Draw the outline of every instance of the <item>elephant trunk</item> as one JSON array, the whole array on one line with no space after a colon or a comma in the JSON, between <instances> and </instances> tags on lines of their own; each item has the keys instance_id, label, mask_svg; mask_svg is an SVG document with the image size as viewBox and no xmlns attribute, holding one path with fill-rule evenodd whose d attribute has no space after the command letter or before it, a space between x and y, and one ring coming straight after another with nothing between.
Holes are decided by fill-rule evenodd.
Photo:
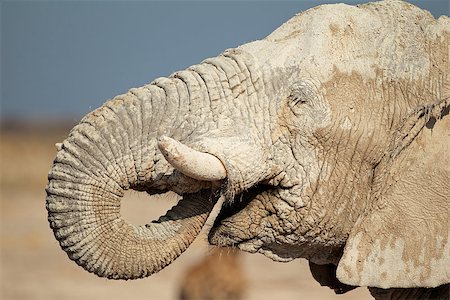
<instances>
[{"instance_id":1,"label":"elephant trunk","mask_svg":"<svg viewBox=\"0 0 450 300\"><path fill-rule=\"evenodd\" d=\"M49 174L46 203L49 223L62 248L71 259L88 271L100 276L115 279L133 279L148 276L160 270L177 258L192 242L201 230L212 207L209 190L198 191L202 188L202 183L192 179L180 178L189 182L182 200L161 218L144 226L135 226L127 223L120 215L120 202L126 189L153 191L158 190L168 190L173 184L173 169L164 159L157 146L158 130L168 117L176 115L181 103L180 96L171 95L170 88L164 89L156 83L132 90L127 94L116 97L88 115L72 130L68 138L58 146L59 150Z\"/></svg>"},{"instance_id":2,"label":"elephant trunk","mask_svg":"<svg viewBox=\"0 0 450 300\"><path fill-rule=\"evenodd\" d=\"M174 74L168 78L160 78L143 87L131 90L126 94L115 98L86 116L71 132L68 138L57 146L59 150L49 175L47 190L47 206L49 223L61 246L72 259L87 270L103 277L118 279L128 279L139 278L153 274L169 264L182 253L199 233L213 205L210 197L213 189L221 188L220 193L214 193L232 201L235 195L280 172L272 163L270 148L270 118L276 115L273 107L264 101L266 94L261 76L251 55L236 49L232 49L221 55ZM171 190L183 195L183 199L163 217L155 222L139 227L128 224L120 217L120 202L125 190L129 188L154 193Z\"/></svg>"}]
</instances>

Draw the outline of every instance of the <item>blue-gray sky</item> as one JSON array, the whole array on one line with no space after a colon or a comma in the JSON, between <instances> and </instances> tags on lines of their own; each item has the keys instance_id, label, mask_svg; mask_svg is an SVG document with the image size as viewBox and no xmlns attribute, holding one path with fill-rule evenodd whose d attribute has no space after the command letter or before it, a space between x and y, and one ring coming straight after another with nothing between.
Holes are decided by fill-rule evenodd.
<instances>
[{"instance_id":1,"label":"blue-gray sky","mask_svg":"<svg viewBox=\"0 0 450 300\"><path fill-rule=\"evenodd\" d=\"M143 85L160 76L164 76L218 54L224 50L266 36L296 13L322 3L344 2L349 3L359 3L363 1L193 1L3 1L0 8L1 12L1 113L3 118L44 119L66 118L77 119L113 96L126 92L129 88ZM411 1L430 11L434 16L449 15L449 0Z\"/></svg>"}]
</instances>

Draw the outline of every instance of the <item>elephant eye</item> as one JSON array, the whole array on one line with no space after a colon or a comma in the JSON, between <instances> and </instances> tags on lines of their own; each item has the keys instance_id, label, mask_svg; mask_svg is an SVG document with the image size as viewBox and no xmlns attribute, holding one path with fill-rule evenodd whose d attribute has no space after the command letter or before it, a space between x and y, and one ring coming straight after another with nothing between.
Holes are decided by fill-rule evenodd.
<instances>
[{"instance_id":1,"label":"elephant eye","mask_svg":"<svg viewBox=\"0 0 450 300\"><path fill-rule=\"evenodd\" d=\"M313 83L307 80L303 80L295 83L291 86L290 93L288 99L289 106L293 111L294 113L298 113L298 110L302 108L306 104L311 103L317 96L316 89Z\"/></svg>"},{"instance_id":2,"label":"elephant eye","mask_svg":"<svg viewBox=\"0 0 450 300\"><path fill-rule=\"evenodd\" d=\"M295 93L293 94L291 93L290 97L289 97L291 101L290 102L290 106L293 108L299 105L307 103L307 100L303 97L301 96L305 96L298 93Z\"/></svg>"}]
</instances>

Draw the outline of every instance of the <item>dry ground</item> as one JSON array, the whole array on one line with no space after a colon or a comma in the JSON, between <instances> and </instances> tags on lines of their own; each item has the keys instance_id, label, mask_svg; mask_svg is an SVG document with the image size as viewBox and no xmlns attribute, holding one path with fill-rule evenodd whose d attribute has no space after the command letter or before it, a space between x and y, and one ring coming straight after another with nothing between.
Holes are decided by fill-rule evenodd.
<instances>
[{"instance_id":1,"label":"dry ground","mask_svg":"<svg viewBox=\"0 0 450 300\"><path fill-rule=\"evenodd\" d=\"M51 130L47 128L12 130L3 128L1 135L1 186L0 271L0 299L110 299L176 299L178 291L178 283L185 270L209 252L204 234L174 263L159 273L148 278L135 281L113 281L99 278L86 272L68 259L55 240L47 222L47 213L45 209L45 187L47 174L56 151L54 146L55 142L63 140L67 130ZM288 263L275 263L260 255L244 254L242 261L249 279L249 288L245 299L372 299L365 288L360 288L341 296L336 296L331 290L319 286L311 277L306 260L298 260ZM154 200L144 194L132 193L124 200L123 215L132 222L142 224L168 208L173 200L161 199Z\"/></svg>"}]
</instances>

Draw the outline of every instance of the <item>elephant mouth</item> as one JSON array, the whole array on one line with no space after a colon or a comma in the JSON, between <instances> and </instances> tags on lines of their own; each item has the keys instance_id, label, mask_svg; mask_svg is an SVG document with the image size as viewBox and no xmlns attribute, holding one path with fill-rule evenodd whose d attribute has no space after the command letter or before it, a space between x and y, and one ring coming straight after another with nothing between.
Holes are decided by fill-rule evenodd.
<instances>
[{"instance_id":1,"label":"elephant mouth","mask_svg":"<svg viewBox=\"0 0 450 300\"><path fill-rule=\"evenodd\" d=\"M232 201L226 201L222 206L208 234L208 239L211 244L223 247L239 247L239 248L251 240L246 236L245 231L255 224L244 222L243 224L239 224L240 228L236 228L230 220L234 216L235 216L241 212L258 196L272 190L276 189L276 187L263 184L258 184L235 196ZM249 249L241 249L251 252L256 252L256 249L253 251ZM234 230L228 230L231 226ZM242 235L238 234L240 233L245 233Z\"/></svg>"},{"instance_id":2,"label":"elephant mouth","mask_svg":"<svg viewBox=\"0 0 450 300\"><path fill-rule=\"evenodd\" d=\"M265 191L273 187L271 187L264 185L260 184L254 186L247 190L239 194L234 197L233 201L228 201L222 206L220 211L216 219L215 218L214 226L219 226L220 222L232 216L241 211L254 199L256 195L260 194Z\"/></svg>"},{"instance_id":3,"label":"elephant mouth","mask_svg":"<svg viewBox=\"0 0 450 300\"><path fill-rule=\"evenodd\" d=\"M272 225L270 219L276 212L276 203L270 198L280 193L280 187L262 184L258 184L238 195L231 202L227 201L222 207L216 218L208 236L209 243L221 247L235 247L243 251L251 253L259 253L275 261L282 262L288 262L297 257L301 257L305 249L302 244L298 247L287 247L282 242L274 240L273 236ZM289 252L285 251L289 248Z\"/></svg>"}]
</instances>

